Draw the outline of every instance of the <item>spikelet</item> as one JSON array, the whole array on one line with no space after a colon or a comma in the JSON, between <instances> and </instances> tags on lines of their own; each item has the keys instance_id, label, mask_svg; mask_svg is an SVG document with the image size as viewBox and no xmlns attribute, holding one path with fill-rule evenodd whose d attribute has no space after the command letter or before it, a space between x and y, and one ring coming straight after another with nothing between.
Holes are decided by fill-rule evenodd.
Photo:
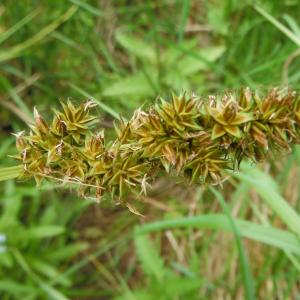
<instances>
[{"instance_id":1,"label":"spikelet","mask_svg":"<svg viewBox=\"0 0 300 300\"><path fill-rule=\"evenodd\" d=\"M146 111L138 109L129 122L122 119L115 126L117 139L110 143L106 143L103 131L94 133L91 128L96 118L90 114L90 109L95 105L91 100L76 106L70 101L62 104L62 111L54 110L54 117L50 126L34 108L35 123L31 127L28 135L23 132L16 134L16 146L18 154L15 158L23 164L22 178L34 177L38 183L45 178L76 183L80 185L80 193L84 196L93 193L100 199L104 193L111 193L118 202L126 203L129 194L145 193L149 182L164 171L186 178L188 182L203 184L220 184L224 180L227 170L237 169L242 159L249 159L255 162L263 160L270 154L285 153L290 151L291 144L300 143L300 97L298 92L276 89L272 89L264 95L246 88L237 93L225 93L221 96L197 97L193 94L172 95L171 102L160 98Z\"/></svg>"}]
</instances>

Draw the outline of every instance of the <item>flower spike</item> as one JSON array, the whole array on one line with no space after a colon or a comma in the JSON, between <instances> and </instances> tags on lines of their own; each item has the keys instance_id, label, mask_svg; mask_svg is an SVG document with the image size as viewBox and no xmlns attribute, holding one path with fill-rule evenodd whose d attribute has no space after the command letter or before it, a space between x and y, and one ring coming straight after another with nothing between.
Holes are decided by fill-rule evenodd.
<instances>
[{"instance_id":1,"label":"flower spike","mask_svg":"<svg viewBox=\"0 0 300 300\"><path fill-rule=\"evenodd\" d=\"M246 88L237 93L229 93L219 96L198 97L194 94L183 93L179 95L172 94L171 102L158 97L155 104L146 110L138 109L130 120L126 121L121 118L115 126L117 140L107 143L103 130L92 131L92 127L96 118L90 114L90 109L96 105L90 101L75 106L70 100L62 104L62 111L54 110L53 122L47 123L34 107L35 124L31 125L28 136L23 132L16 134L17 158L23 167L19 178L27 178L34 177L38 183L44 178L73 183L80 185L80 195L90 195L93 191L98 199L105 193L111 193L117 201L123 203L133 211L133 206L126 202L127 195L146 193L146 189L156 176L166 171L186 178L188 182L203 184L221 184L226 176L226 170L236 169L243 159L249 159L255 162L263 160L270 154L289 152L291 145L300 142L300 96L298 92L275 88L263 95Z\"/></svg>"}]
</instances>

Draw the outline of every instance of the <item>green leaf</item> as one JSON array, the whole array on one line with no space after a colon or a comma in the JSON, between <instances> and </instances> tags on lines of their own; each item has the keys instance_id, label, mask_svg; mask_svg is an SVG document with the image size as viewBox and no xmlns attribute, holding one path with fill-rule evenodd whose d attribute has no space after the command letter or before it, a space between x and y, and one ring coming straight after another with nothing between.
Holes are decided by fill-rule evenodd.
<instances>
[{"instance_id":1,"label":"green leaf","mask_svg":"<svg viewBox=\"0 0 300 300\"><path fill-rule=\"evenodd\" d=\"M70 298L65 297L62 293L54 288L50 285L45 282L38 276L32 271L30 267L22 253L16 249L14 249L13 252L15 258L17 262L20 266L27 274L40 288L46 295L51 296L51 299L56 300L67 300Z\"/></svg>"},{"instance_id":2,"label":"green leaf","mask_svg":"<svg viewBox=\"0 0 300 300\"><path fill-rule=\"evenodd\" d=\"M153 300L153 296L151 293L151 289L150 291L146 290L140 290L136 289L133 291L125 291L121 296L117 296L114 300Z\"/></svg>"},{"instance_id":3,"label":"green leaf","mask_svg":"<svg viewBox=\"0 0 300 300\"><path fill-rule=\"evenodd\" d=\"M66 12L57 18L51 23L42 29L37 33L28 39L23 42L8 49L2 50L0 53L0 62L3 62L12 59L21 55L27 49L35 44L39 42L52 32L60 25L64 22L65 22L74 15L74 14L77 10L79 8L75 6L71 6Z\"/></svg>"},{"instance_id":4,"label":"green leaf","mask_svg":"<svg viewBox=\"0 0 300 300\"><path fill-rule=\"evenodd\" d=\"M183 40L180 44L180 48L176 47L172 45L170 46L162 53L161 60L165 66L169 68L173 65L178 63L186 53L193 50L196 47L198 47L198 40L196 39L190 39L188 40Z\"/></svg>"},{"instance_id":5,"label":"green leaf","mask_svg":"<svg viewBox=\"0 0 300 300\"><path fill-rule=\"evenodd\" d=\"M120 97L125 95L126 96L131 95L129 96L134 96L135 99L141 97L150 96L154 94L154 90L149 81L143 73L136 73L136 74L128 76L125 78L119 80L106 87L103 91L102 95L108 97Z\"/></svg>"},{"instance_id":6,"label":"green leaf","mask_svg":"<svg viewBox=\"0 0 300 300\"><path fill-rule=\"evenodd\" d=\"M182 277L176 278L177 277L171 278L173 277L168 276L165 285L164 282L162 287L165 291L163 292L171 299L175 299L179 297L183 297L182 299L188 299L184 297L182 296L184 296L196 291L200 287L201 283L202 283L200 278L193 278L195 279Z\"/></svg>"},{"instance_id":7,"label":"green leaf","mask_svg":"<svg viewBox=\"0 0 300 300\"><path fill-rule=\"evenodd\" d=\"M16 178L20 175L23 169L23 166L19 165L21 166L16 166L4 168L0 168L0 181L3 181Z\"/></svg>"},{"instance_id":8,"label":"green leaf","mask_svg":"<svg viewBox=\"0 0 300 300\"><path fill-rule=\"evenodd\" d=\"M154 48L148 43L139 38L136 37L128 33L120 32L122 31L117 31L116 36L118 43L133 55L137 57L148 61L149 62L154 63L156 60L156 52Z\"/></svg>"},{"instance_id":9,"label":"green leaf","mask_svg":"<svg viewBox=\"0 0 300 300\"><path fill-rule=\"evenodd\" d=\"M236 223L235 222L234 218L232 216L228 206L224 198L221 193L220 193L215 189L211 187L210 189L213 193L225 212L232 227L232 231L234 234L238 250L240 262L242 276L244 283L246 297L248 300L255 299L255 293L254 282L252 274L249 265L248 258L246 255L245 249L244 249L239 230Z\"/></svg>"},{"instance_id":10,"label":"green leaf","mask_svg":"<svg viewBox=\"0 0 300 300\"><path fill-rule=\"evenodd\" d=\"M0 76L0 81L1 85L13 101L14 101L18 108L18 116L27 123L32 123L33 121L31 110L28 107L26 103L20 96L16 89L10 81L6 77L2 76Z\"/></svg>"},{"instance_id":11,"label":"green leaf","mask_svg":"<svg viewBox=\"0 0 300 300\"><path fill-rule=\"evenodd\" d=\"M212 28L212 32L217 33L223 35L228 35L230 26L230 22L226 19L226 9L225 5L229 2L221 1L223 2L211 2L207 9L208 26Z\"/></svg>"},{"instance_id":12,"label":"green leaf","mask_svg":"<svg viewBox=\"0 0 300 300\"><path fill-rule=\"evenodd\" d=\"M56 225L44 225L46 226L33 227L27 230L26 231L26 237L29 239L35 239L48 238L62 234L65 230L65 227Z\"/></svg>"},{"instance_id":13,"label":"green leaf","mask_svg":"<svg viewBox=\"0 0 300 300\"><path fill-rule=\"evenodd\" d=\"M89 13L95 16L99 17L103 17L104 13L102 10L89 4L85 1L75 0L69 0L69 1L85 10Z\"/></svg>"},{"instance_id":14,"label":"green leaf","mask_svg":"<svg viewBox=\"0 0 300 300\"><path fill-rule=\"evenodd\" d=\"M172 72L166 72L165 76L163 78L163 82L169 86L171 88L176 91L180 91L185 90L187 91L191 89L191 85L190 83L185 76L181 74L181 70L173 69Z\"/></svg>"},{"instance_id":15,"label":"green leaf","mask_svg":"<svg viewBox=\"0 0 300 300\"><path fill-rule=\"evenodd\" d=\"M257 5L253 5L255 10L265 18L271 23L279 30L285 35L298 46L300 46L300 37L298 36L288 28L281 23L264 9L261 7Z\"/></svg>"},{"instance_id":16,"label":"green leaf","mask_svg":"<svg viewBox=\"0 0 300 300\"><path fill-rule=\"evenodd\" d=\"M186 26L188 22L191 8L190 1L188 0L184 0L180 2L182 2L182 6L181 15L178 28L178 39L180 43L183 41L185 30Z\"/></svg>"},{"instance_id":17,"label":"green leaf","mask_svg":"<svg viewBox=\"0 0 300 300\"><path fill-rule=\"evenodd\" d=\"M13 221L14 222L18 223L18 216L20 212L22 203L22 195L18 189L17 190L16 185L14 181L10 180L11 181L6 181L4 184L4 197L1 203L2 205L2 214L0 218L1 222L0 223L5 226L9 223L10 225Z\"/></svg>"},{"instance_id":18,"label":"green leaf","mask_svg":"<svg viewBox=\"0 0 300 300\"><path fill-rule=\"evenodd\" d=\"M294 34L299 37L300 37L300 26L298 25L296 20L291 15L285 14L284 13L283 18L289 26Z\"/></svg>"},{"instance_id":19,"label":"green leaf","mask_svg":"<svg viewBox=\"0 0 300 300\"><path fill-rule=\"evenodd\" d=\"M35 17L37 16L37 14L41 11L38 9L36 9L19 21L14 25L7 30L3 32L0 33L0 44L2 43L16 32L23 27Z\"/></svg>"},{"instance_id":20,"label":"green leaf","mask_svg":"<svg viewBox=\"0 0 300 300\"><path fill-rule=\"evenodd\" d=\"M55 261L59 261L68 259L85 250L88 249L89 245L88 243L81 242L80 244L78 241L78 243L70 245L67 245L61 248L54 250L56 249L52 249L51 252L47 253L46 255L47 259Z\"/></svg>"},{"instance_id":21,"label":"green leaf","mask_svg":"<svg viewBox=\"0 0 300 300\"><path fill-rule=\"evenodd\" d=\"M4 280L0 280L0 292L4 292L9 294L19 296L18 298L23 298L21 297L25 295L23 294L31 294L37 291L37 287L35 287L31 285L28 283L26 283L26 286L24 283L20 284L15 281L7 279L8 280L2 279Z\"/></svg>"},{"instance_id":22,"label":"green leaf","mask_svg":"<svg viewBox=\"0 0 300 300\"><path fill-rule=\"evenodd\" d=\"M157 280L161 281L162 278L165 272L164 268L164 264L160 256L149 239L146 235L136 235L134 239L136 249L138 257L142 265L143 269L143 271L147 274L151 276L155 276Z\"/></svg>"},{"instance_id":23,"label":"green leaf","mask_svg":"<svg viewBox=\"0 0 300 300\"><path fill-rule=\"evenodd\" d=\"M238 219L235 218L234 221L239 231L241 236L273 246L281 249L290 251L300 256L300 242L298 238L295 234L269 226L264 226L251 222ZM207 215L175 219L173 220L166 220L145 224L136 230L136 234L139 234L159 231L174 228L194 228L209 229L222 230L232 232L232 227L228 219L228 217L222 214L207 214Z\"/></svg>"},{"instance_id":24,"label":"green leaf","mask_svg":"<svg viewBox=\"0 0 300 300\"><path fill-rule=\"evenodd\" d=\"M179 61L178 66L179 69L183 75L188 76L192 75L200 71L208 70L209 66L207 62L214 62L223 54L225 50L225 46L216 46L214 47L209 47L200 49L195 55L189 55L187 54L184 58ZM199 58L203 56L203 60ZM196 57L196 55L198 56L200 57Z\"/></svg>"},{"instance_id":25,"label":"green leaf","mask_svg":"<svg viewBox=\"0 0 300 300\"><path fill-rule=\"evenodd\" d=\"M244 162L241 167L241 172L233 175L238 178L242 181L251 186L255 188L255 189L269 207L286 223L289 228L300 236L300 216L288 203L279 193L278 188L276 184L269 175L261 171L257 168L252 167Z\"/></svg>"},{"instance_id":26,"label":"green leaf","mask_svg":"<svg viewBox=\"0 0 300 300\"><path fill-rule=\"evenodd\" d=\"M67 287L71 285L71 281L66 277L60 275L62 274L52 265L46 262L36 258L32 258L31 260L30 258L30 263L33 269L38 272L44 275L50 279L54 279L58 278L58 283L64 286L68 286Z\"/></svg>"}]
</instances>

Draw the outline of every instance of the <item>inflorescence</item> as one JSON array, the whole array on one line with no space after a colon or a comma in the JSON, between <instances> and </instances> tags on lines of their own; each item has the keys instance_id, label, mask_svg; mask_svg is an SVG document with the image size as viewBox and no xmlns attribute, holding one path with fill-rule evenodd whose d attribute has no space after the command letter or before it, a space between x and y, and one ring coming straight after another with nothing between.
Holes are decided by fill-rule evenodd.
<instances>
[{"instance_id":1,"label":"inflorescence","mask_svg":"<svg viewBox=\"0 0 300 300\"><path fill-rule=\"evenodd\" d=\"M93 194L99 200L104 193L111 193L115 199L126 204L126 195L146 193L147 185L155 178L164 171L186 178L188 182L206 184L220 184L226 176L226 170L236 170L243 159L249 159L255 162L261 161L271 155L290 151L290 144L300 143L300 96L298 92L278 89L273 89L264 95L246 88L236 93L229 92L219 96L197 97L197 95L184 93L178 96L174 95L169 102L160 98L147 110L138 109L129 121L120 118L115 127L117 137L114 141L106 142L103 130L91 131L98 119L90 114L90 109L96 104L91 100L76 106L69 101L66 104L62 103L62 111L54 110L54 118L50 124L45 121L35 108L34 112L35 124L31 125L28 136L23 132L16 134L16 146L19 154L15 157L24 166L19 178L27 178L34 177L38 183L44 178L78 184L81 195L85 196Z\"/></svg>"}]
</instances>

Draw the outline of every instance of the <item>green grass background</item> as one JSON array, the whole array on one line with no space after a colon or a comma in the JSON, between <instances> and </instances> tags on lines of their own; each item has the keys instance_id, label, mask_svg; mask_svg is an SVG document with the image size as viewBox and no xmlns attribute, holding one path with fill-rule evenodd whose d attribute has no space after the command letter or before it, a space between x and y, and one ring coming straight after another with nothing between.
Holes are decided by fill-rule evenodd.
<instances>
[{"instance_id":1,"label":"green grass background","mask_svg":"<svg viewBox=\"0 0 300 300\"><path fill-rule=\"evenodd\" d=\"M300 150L296 146L290 155L256 167L246 165L224 184L224 188L187 187L166 178L160 179L139 207L146 217L140 218L124 209L105 202L99 204L81 199L68 188L45 183L38 189L33 182L0 182L0 299L128 299L133 300L176 299L300 299L300 249L299 182ZM179 92L185 90L207 95L246 86L264 89L274 86L289 85L296 89L300 87L300 4L299 0L265 1L212 0L208 1L194 0L127 1L123 0L42 0L1 0L0 6L0 167L6 167L15 164L7 155L14 154L14 138L10 133L22 131L32 119L32 110L35 105L44 116L51 116L50 107L58 107L60 100L72 99L77 102L90 98L98 102L99 127L106 127L109 136L114 120L120 115L128 117L141 105L148 106L159 95L167 98L171 91Z\"/></svg>"}]
</instances>

